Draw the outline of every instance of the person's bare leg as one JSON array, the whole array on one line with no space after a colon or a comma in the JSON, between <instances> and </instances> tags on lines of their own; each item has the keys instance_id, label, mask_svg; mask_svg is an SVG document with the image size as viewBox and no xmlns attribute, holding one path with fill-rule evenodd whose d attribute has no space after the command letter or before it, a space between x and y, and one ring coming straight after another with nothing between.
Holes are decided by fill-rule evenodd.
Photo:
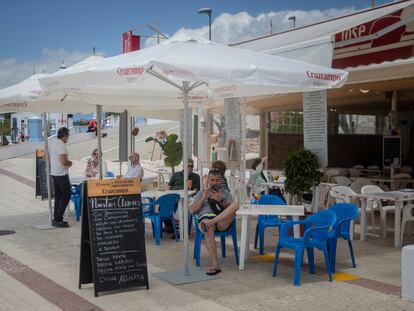
<instances>
[{"instance_id":1,"label":"person's bare leg","mask_svg":"<svg viewBox=\"0 0 414 311\"><path fill-rule=\"evenodd\" d=\"M220 230L225 230L230 226L239 207L237 200L232 203L227 207L218 215L212 219L205 222L208 229L213 228L214 228L216 224L217 226Z\"/></svg>"},{"instance_id":2,"label":"person's bare leg","mask_svg":"<svg viewBox=\"0 0 414 311\"><path fill-rule=\"evenodd\" d=\"M210 258L212 262L211 266L208 270L210 271L214 269L219 269L219 263L217 253L217 248L214 234L215 230L215 228L214 227L210 227L205 233L205 245L209 254Z\"/></svg>"}]
</instances>

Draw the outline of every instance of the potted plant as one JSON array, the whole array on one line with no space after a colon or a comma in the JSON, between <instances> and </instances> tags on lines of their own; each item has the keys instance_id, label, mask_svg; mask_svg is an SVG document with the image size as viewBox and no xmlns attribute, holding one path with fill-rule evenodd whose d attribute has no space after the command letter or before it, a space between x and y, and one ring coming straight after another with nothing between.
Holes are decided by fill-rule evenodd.
<instances>
[{"instance_id":1,"label":"potted plant","mask_svg":"<svg viewBox=\"0 0 414 311\"><path fill-rule=\"evenodd\" d=\"M320 183L321 173L319 170L319 164L317 156L310 151L305 149L300 149L289 154L287 161L285 163L285 170L284 170L286 178L285 183L285 189L292 197L293 204L300 202L303 194L310 191L312 187Z\"/></svg>"},{"instance_id":2,"label":"potted plant","mask_svg":"<svg viewBox=\"0 0 414 311\"><path fill-rule=\"evenodd\" d=\"M0 122L0 144L4 145L8 145L9 143L9 142L6 136L9 135L10 135L11 130L10 129L10 121L9 119L5 119L1 121Z\"/></svg>"},{"instance_id":3,"label":"potted plant","mask_svg":"<svg viewBox=\"0 0 414 311\"><path fill-rule=\"evenodd\" d=\"M181 163L183 156L183 148L181 142L177 142L178 138L178 135L172 134L167 135L164 131L161 131L165 133L157 133L155 138L153 137L149 137L144 141L149 142L154 141L159 144L163 152L164 157L165 155L164 162L165 166L171 167L173 174L175 171L175 166L177 166Z\"/></svg>"}]
</instances>

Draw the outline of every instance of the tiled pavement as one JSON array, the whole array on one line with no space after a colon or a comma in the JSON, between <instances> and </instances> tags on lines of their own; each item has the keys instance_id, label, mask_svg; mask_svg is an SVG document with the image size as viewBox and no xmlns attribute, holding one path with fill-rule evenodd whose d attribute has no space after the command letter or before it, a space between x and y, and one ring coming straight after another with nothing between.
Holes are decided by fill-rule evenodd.
<instances>
[{"instance_id":1,"label":"tiled pavement","mask_svg":"<svg viewBox=\"0 0 414 311\"><path fill-rule=\"evenodd\" d=\"M277 278L271 278L271 254L264 258L250 258L243 272L238 271L234 264L234 258L231 251L223 262L222 279L214 281L177 286L173 286L150 276L150 291L142 290L102 296L97 298L93 297L92 285L78 290L79 246L80 223L73 223L72 228L41 231L32 228L31 224L44 222L47 218L47 202L34 199L34 189L30 184L32 167L8 168L16 175L5 173L8 169L1 165L0 175L0 229L15 229L17 234L0 237L0 310L160 310L258 310L280 308L292 310L351 310L414 310L414 304L402 301L398 295L400 283L400 250L392 249L392 236L387 240L371 237L365 244L355 240L358 268L354 269L350 268L349 259L344 247L340 247L338 270L358 277L347 281L329 283L323 278L324 270L317 266L318 276L309 275L304 267L301 287L295 289L292 284L293 280L292 258L291 254L284 253L281 267ZM162 241L161 247L154 246L151 234L147 233L147 250L150 273L176 268L181 270L182 244L166 239ZM275 239L274 233L269 233L266 244L271 245ZM206 265L206 255L203 249L202 270ZM316 262L321 264L322 258L317 255Z\"/></svg>"}]
</instances>

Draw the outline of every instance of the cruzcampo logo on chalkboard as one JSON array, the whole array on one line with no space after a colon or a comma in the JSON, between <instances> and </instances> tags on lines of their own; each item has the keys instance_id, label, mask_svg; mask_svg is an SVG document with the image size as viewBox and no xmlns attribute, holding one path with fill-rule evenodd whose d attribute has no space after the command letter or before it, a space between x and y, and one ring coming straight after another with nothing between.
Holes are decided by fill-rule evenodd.
<instances>
[{"instance_id":1,"label":"cruzcampo logo on chalkboard","mask_svg":"<svg viewBox=\"0 0 414 311\"><path fill-rule=\"evenodd\" d=\"M141 192L140 183L138 179L110 179L106 180L88 180L88 197L109 196L123 195L140 194Z\"/></svg>"}]
</instances>

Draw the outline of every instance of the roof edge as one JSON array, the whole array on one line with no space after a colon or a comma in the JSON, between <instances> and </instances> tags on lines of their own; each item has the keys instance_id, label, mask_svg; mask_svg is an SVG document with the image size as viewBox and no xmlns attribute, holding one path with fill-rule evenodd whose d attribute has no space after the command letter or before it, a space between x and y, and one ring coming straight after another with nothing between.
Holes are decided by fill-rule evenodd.
<instances>
[{"instance_id":1,"label":"roof edge","mask_svg":"<svg viewBox=\"0 0 414 311\"><path fill-rule=\"evenodd\" d=\"M304 26L280 32L259 37L239 42L227 45L230 46L235 46L246 43L256 41L262 39L271 37L290 32L294 32L294 31L306 28L313 26L322 24L336 20L341 19L371 11L373 11L387 7L400 4L402 3L412 1L410 0L400 0L402 1L388 3L383 5L377 6L373 8L364 9L360 11L330 19Z\"/></svg>"}]
</instances>

